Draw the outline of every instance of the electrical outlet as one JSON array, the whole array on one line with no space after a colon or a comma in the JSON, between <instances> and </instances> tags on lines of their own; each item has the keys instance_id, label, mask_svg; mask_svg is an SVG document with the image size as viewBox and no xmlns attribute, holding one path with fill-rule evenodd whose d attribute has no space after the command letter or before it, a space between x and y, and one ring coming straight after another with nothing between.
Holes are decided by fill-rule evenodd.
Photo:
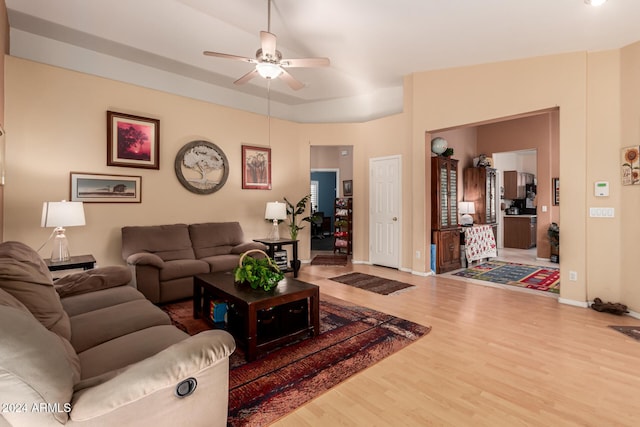
<instances>
[{"instance_id":1,"label":"electrical outlet","mask_svg":"<svg viewBox=\"0 0 640 427\"><path fill-rule=\"evenodd\" d=\"M569 280L572 281L577 281L578 279L578 275L576 271L570 271L569 274Z\"/></svg>"},{"instance_id":2,"label":"electrical outlet","mask_svg":"<svg viewBox=\"0 0 640 427\"><path fill-rule=\"evenodd\" d=\"M420 251L416 251L416 258L419 259L421 258L421 253Z\"/></svg>"}]
</instances>

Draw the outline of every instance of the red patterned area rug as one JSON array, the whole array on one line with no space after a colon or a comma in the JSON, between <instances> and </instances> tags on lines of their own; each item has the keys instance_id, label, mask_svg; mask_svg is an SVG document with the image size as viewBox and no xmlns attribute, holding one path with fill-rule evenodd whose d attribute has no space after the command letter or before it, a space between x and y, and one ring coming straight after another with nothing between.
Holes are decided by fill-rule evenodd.
<instances>
[{"instance_id":1,"label":"red patterned area rug","mask_svg":"<svg viewBox=\"0 0 640 427\"><path fill-rule=\"evenodd\" d=\"M275 350L253 362L247 363L241 349L237 349L230 359L229 413L228 426L264 426L282 417L360 371L374 364L411 343L429 332L430 328L386 314L327 296L322 295L320 303L320 319L321 327L320 336L303 340ZM176 324L191 334L208 329L204 321L192 319L191 302L187 301L163 306Z\"/></svg>"},{"instance_id":2,"label":"red patterned area rug","mask_svg":"<svg viewBox=\"0 0 640 427\"><path fill-rule=\"evenodd\" d=\"M510 285L558 294L560 287L560 274L559 269L553 268L545 268L537 266L499 261L490 261L482 264L453 273L453 275L478 280Z\"/></svg>"}]
</instances>

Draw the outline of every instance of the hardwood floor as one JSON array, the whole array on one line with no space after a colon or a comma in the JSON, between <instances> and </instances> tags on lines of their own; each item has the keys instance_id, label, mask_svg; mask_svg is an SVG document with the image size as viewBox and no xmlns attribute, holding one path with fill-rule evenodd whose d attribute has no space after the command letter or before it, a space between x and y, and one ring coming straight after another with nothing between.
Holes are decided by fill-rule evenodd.
<instances>
[{"instance_id":1,"label":"hardwood floor","mask_svg":"<svg viewBox=\"0 0 640 427\"><path fill-rule=\"evenodd\" d=\"M311 266L307 264L301 268L299 279L320 285L321 293L330 295L432 327L430 333L413 344L344 382L273 424L279 426L545 426L636 426L640 417L640 343L612 329L607 325L639 325L640 320L561 304L555 299L521 292L468 283L445 276L421 277L381 267L349 264L345 267ZM347 286L327 279L351 271L360 271L417 285L396 295L384 296Z\"/></svg>"}]
</instances>

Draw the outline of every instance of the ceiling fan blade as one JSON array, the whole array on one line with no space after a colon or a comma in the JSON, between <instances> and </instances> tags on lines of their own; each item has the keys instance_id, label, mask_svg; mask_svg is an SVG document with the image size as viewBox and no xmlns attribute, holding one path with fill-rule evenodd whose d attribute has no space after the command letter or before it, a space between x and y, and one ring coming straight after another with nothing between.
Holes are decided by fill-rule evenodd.
<instances>
[{"instance_id":1,"label":"ceiling fan blade","mask_svg":"<svg viewBox=\"0 0 640 427\"><path fill-rule=\"evenodd\" d=\"M288 84L291 89L295 90L299 90L303 88L304 84L295 78L285 70L283 68L282 72L279 77L281 79L286 83Z\"/></svg>"},{"instance_id":2,"label":"ceiling fan blade","mask_svg":"<svg viewBox=\"0 0 640 427\"><path fill-rule=\"evenodd\" d=\"M276 57L276 36L270 32L262 31L260 33L262 53L269 58L272 59Z\"/></svg>"},{"instance_id":3,"label":"ceiling fan blade","mask_svg":"<svg viewBox=\"0 0 640 427\"><path fill-rule=\"evenodd\" d=\"M247 73L237 80L233 82L235 83L233 84L240 85L244 84L246 83L253 78L259 75L257 69L253 69L253 70Z\"/></svg>"},{"instance_id":4,"label":"ceiling fan blade","mask_svg":"<svg viewBox=\"0 0 640 427\"><path fill-rule=\"evenodd\" d=\"M330 65L330 61L329 58L320 57L318 58L311 58L289 59L282 59L279 64L283 67L295 68L296 67L308 67L312 68L319 67L326 67Z\"/></svg>"},{"instance_id":5,"label":"ceiling fan blade","mask_svg":"<svg viewBox=\"0 0 640 427\"><path fill-rule=\"evenodd\" d=\"M203 54L207 56L219 57L220 58L235 60L240 61L252 63L257 63L256 59L244 57L228 54L209 51L204 51Z\"/></svg>"}]
</instances>

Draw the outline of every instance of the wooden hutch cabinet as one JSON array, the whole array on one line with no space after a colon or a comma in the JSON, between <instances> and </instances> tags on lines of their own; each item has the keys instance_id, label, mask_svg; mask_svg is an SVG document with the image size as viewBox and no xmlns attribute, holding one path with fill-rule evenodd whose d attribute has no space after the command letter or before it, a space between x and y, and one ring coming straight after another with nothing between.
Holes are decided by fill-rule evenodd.
<instances>
[{"instance_id":1,"label":"wooden hutch cabinet","mask_svg":"<svg viewBox=\"0 0 640 427\"><path fill-rule=\"evenodd\" d=\"M464 172L464 201L474 202L475 212L472 216L475 224L495 224L497 221L496 200L496 169L481 167L475 167L473 168L466 168Z\"/></svg>"},{"instance_id":2,"label":"wooden hutch cabinet","mask_svg":"<svg viewBox=\"0 0 640 427\"><path fill-rule=\"evenodd\" d=\"M436 247L436 254L435 258L436 273L444 273L461 267L460 254L460 228L458 224L458 160L445 157L438 156L431 158L431 175L432 237L431 241Z\"/></svg>"}]
</instances>

